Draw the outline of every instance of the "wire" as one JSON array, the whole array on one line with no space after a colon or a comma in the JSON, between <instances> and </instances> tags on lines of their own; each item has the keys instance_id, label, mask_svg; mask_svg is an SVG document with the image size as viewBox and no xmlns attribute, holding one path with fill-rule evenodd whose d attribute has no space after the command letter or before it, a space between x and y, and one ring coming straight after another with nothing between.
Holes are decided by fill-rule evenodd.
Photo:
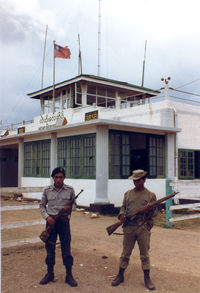
<instances>
[{"instance_id":1,"label":"wire","mask_svg":"<svg viewBox=\"0 0 200 293\"><path fill-rule=\"evenodd\" d=\"M170 90L179 92L192 95L197 96L199 96L200 98L200 94L193 93L185 91L178 90L176 89L170 88Z\"/></svg>"},{"instance_id":2,"label":"wire","mask_svg":"<svg viewBox=\"0 0 200 293\"><path fill-rule=\"evenodd\" d=\"M176 96L170 95L169 98L173 98L183 100L190 102L192 102L200 104L200 101L193 100L189 99L181 98Z\"/></svg>"},{"instance_id":3,"label":"wire","mask_svg":"<svg viewBox=\"0 0 200 293\"><path fill-rule=\"evenodd\" d=\"M191 82L185 84L176 88L177 89L184 87L193 83L197 81L200 81L200 78L197 79Z\"/></svg>"}]
</instances>

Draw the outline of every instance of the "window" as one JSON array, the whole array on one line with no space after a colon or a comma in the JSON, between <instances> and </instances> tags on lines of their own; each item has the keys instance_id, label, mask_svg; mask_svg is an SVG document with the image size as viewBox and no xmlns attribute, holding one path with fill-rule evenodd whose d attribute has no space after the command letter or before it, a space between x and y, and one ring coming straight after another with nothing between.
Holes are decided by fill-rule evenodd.
<instances>
[{"instance_id":1,"label":"window","mask_svg":"<svg viewBox=\"0 0 200 293\"><path fill-rule=\"evenodd\" d=\"M101 86L102 87L98 86L88 85L87 90L87 103L88 105L97 104L97 106L106 107L115 107L115 90L113 89L111 89Z\"/></svg>"},{"instance_id":2,"label":"window","mask_svg":"<svg viewBox=\"0 0 200 293\"><path fill-rule=\"evenodd\" d=\"M96 147L95 145L96 141L96 137L94 133L89 135L85 135L62 138L58 138L58 165L63 167L66 172L66 176L70 178L95 178L95 163Z\"/></svg>"},{"instance_id":3,"label":"window","mask_svg":"<svg viewBox=\"0 0 200 293\"><path fill-rule=\"evenodd\" d=\"M179 178L182 179L189 179L200 178L200 151L196 150L191 150L179 149Z\"/></svg>"},{"instance_id":4,"label":"window","mask_svg":"<svg viewBox=\"0 0 200 293\"><path fill-rule=\"evenodd\" d=\"M130 175L130 139L129 135L115 132L111 132L110 137L110 177L113 178L128 178L126 177Z\"/></svg>"},{"instance_id":5,"label":"window","mask_svg":"<svg viewBox=\"0 0 200 293\"><path fill-rule=\"evenodd\" d=\"M24 144L24 176L30 177L49 177L50 173L50 142L51 141L48 140L44 141L39 141L27 143Z\"/></svg>"},{"instance_id":6,"label":"window","mask_svg":"<svg viewBox=\"0 0 200 293\"><path fill-rule=\"evenodd\" d=\"M75 83L76 98L75 103L77 105L81 105L82 103L82 94L81 85L79 83Z\"/></svg>"},{"instance_id":7,"label":"window","mask_svg":"<svg viewBox=\"0 0 200 293\"><path fill-rule=\"evenodd\" d=\"M52 112L52 96L45 96L44 99L44 114L47 114Z\"/></svg>"},{"instance_id":8,"label":"window","mask_svg":"<svg viewBox=\"0 0 200 293\"><path fill-rule=\"evenodd\" d=\"M148 171L148 177L155 178L163 178L165 173L164 171L165 137L163 136L138 133L123 132L117 131L110 131L109 141L110 147L110 166L109 170L110 174L110 178L127 178L131 174L133 170L138 169L143 169Z\"/></svg>"},{"instance_id":9,"label":"window","mask_svg":"<svg viewBox=\"0 0 200 293\"><path fill-rule=\"evenodd\" d=\"M150 136L149 139L149 176L153 178L162 178L164 174L164 149L165 151L164 145L164 141L163 137L159 136Z\"/></svg>"}]
</instances>

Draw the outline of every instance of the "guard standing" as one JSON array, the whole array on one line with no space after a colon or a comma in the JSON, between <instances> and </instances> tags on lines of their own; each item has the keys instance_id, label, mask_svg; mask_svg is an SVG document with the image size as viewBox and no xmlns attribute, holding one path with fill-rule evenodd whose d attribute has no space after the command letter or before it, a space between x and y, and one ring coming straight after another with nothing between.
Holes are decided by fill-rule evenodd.
<instances>
[{"instance_id":1,"label":"guard standing","mask_svg":"<svg viewBox=\"0 0 200 293\"><path fill-rule=\"evenodd\" d=\"M120 210L119 217L120 220L123 225L124 236L123 243L123 250L120 258L119 269L119 273L113 281L111 286L117 286L124 281L124 272L128 265L130 257L136 241L137 241L139 247L140 253L141 264L144 274L144 282L147 289L151 290L155 290L155 287L150 278L150 261L149 257L150 239L150 231L153 226L153 221L152 217L156 215L156 211L152 210L142 215L141 214L128 221L126 219L126 215L130 214L152 202L156 200L156 195L144 187L144 185L146 178L147 172L143 170L135 170L132 175L128 178L134 181L135 188L130 190L125 193L122 206Z\"/></svg>"},{"instance_id":2,"label":"guard standing","mask_svg":"<svg viewBox=\"0 0 200 293\"><path fill-rule=\"evenodd\" d=\"M75 195L73 187L64 184L65 175L65 171L62 167L58 167L53 170L51 175L54 181L54 184L44 189L44 190L40 204L40 211L42 216L46 221L46 229L49 225L53 228L51 232L47 242L45 243L46 253L47 253L46 257L47 273L44 277L39 283L43 285L48 283L54 280L54 276L55 254L57 235L59 235L61 246L62 255L63 263L66 269L66 275L65 282L73 287L77 286L77 283L73 277L72 273L73 259L71 252L71 248L70 217L72 209L72 206L75 202ZM64 209L64 213L59 219L55 221L55 217L61 209Z\"/></svg>"}]
</instances>

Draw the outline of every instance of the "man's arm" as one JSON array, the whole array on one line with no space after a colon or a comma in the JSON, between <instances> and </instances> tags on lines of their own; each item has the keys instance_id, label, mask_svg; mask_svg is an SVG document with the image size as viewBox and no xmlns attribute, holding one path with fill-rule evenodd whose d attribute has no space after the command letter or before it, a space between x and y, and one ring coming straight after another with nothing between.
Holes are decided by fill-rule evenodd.
<instances>
[{"instance_id":1,"label":"man's arm","mask_svg":"<svg viewBox=\"0 0 200 293\"><path fill-rule=\"evenodd\" d=\"M46 207L48 201L47 199L46 190L44 190L43 193L39 206L40 210L40 212L43 218L48 222L50 226L54 226L55 224L55 223L54 219L50 216L48 215Z\"/></svg>"}]
</instances>

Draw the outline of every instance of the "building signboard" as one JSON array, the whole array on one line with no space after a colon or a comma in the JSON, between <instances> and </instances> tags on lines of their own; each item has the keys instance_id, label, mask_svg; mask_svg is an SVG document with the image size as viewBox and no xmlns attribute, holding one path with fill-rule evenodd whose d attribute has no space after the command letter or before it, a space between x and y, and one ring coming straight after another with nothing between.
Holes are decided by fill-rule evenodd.
<instances>
[{"instance_id":1,"label":"building signboard","mask_svg":"<svg viewBox=\"0 0 200 293\"><path fill-rule=\"evenodd\" d=\"M85 114L85 121L93 120L98 119L98 110L94 111L86 113Z\"/></svg>"},{"instance_id":2,"label":"building signboard","mask_svg":"<svg viewBox=\"0 0 200 293\"><path fill-rule=\"evenodd\" d=\"M53 114L54 113L43 115L42 114L41 118L39 122L40 126L39 125L39 130L45 130L50 128L54 128L60 126L66 125L68 123L66 117L64 117L64 115L63 111L60 111L60 112Z\"/></svg>"},{"instance_id":3,"label":"building signboard","mask_svg":"<svg viewBox=\"0 0 200 293\"><path fill-rule=\"evenodd\" d=\"M22 134L25 133L25 127L19 127L18 130L18 134Z\"/></svg>"}]
</instances>

